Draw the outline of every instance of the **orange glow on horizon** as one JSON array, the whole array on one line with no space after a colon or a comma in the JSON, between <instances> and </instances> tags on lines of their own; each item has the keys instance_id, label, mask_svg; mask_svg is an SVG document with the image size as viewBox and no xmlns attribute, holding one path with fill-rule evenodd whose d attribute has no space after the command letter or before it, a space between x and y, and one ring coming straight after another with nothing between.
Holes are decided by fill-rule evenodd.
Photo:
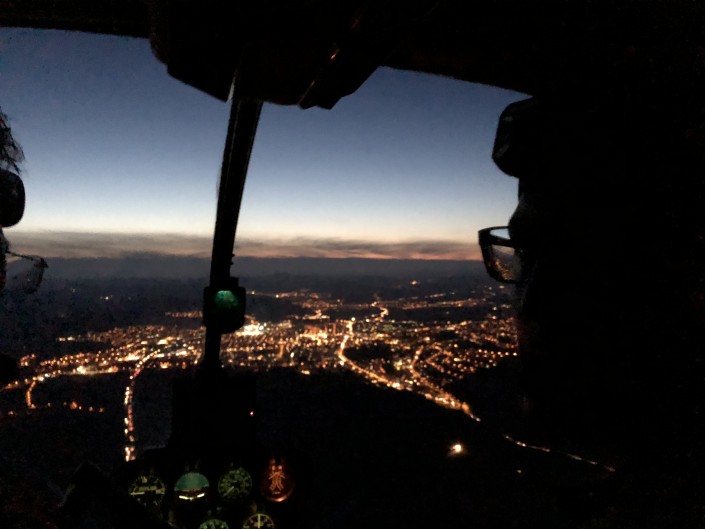
<instances>
[{"instance_id":1,"label":"orange glow on horizon","mask_svg":"<svg viewBox=\"0 0 705 529\"><path fill-rule=\"evenodd\" d=\"M340 259L352 258L367 259L444 260L476 261L482 260L480 248L475 241L439 240L404 240L398 241L356 240L304 237L293 239L252 239L244 237L237 239L235 253L238 257L259 258L317 258ZM168 256L209 259L211 251L211 238L204 235L129 233L28 232L14 230L10 240L16 248L26 253L40 255L47 258L81 258L90 259L150 256Z\"/></svg>"}]
</instances>

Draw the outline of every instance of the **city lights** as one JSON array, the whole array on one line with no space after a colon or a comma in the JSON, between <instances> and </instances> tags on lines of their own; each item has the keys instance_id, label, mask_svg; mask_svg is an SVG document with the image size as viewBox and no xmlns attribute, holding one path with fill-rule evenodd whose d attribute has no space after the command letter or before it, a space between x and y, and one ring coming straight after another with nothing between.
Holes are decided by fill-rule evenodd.
<instances>
[{"instance_id":1,"label":"city lights","mask_svg":"<svg viewBox=\"0 0 705 529\"><path fill-rule=\"evenodd\" d=\"M256 295L289 302L302 310L277 322L261 322L250 316L241 330L222 336L221 360L226 367L265 370L275 367L291 368L306 376L322 370L345 370L361 377L370 383L398 391L414 392L442 407L458 410L478 422L470 407L445 389L449 382L459 380L480 369L491 368L504 358L516 355L515 333L507 305L496 291L488 288L471 298L455 299L446 294L434 294L389 300L377 300L370 304L345 302L327 295L306 290ZM138 379L145 370L184 369L194 366L202 355L204 335L203 329L191 324L183 325L182 320L200 321L201 313L197 311L166 312L166 317L174 321L173 325L136 325L99 332L90 332L59 337L58 342L91 343L104 344L96 351L76 352L48 359L46 354L31 353L20 359L20 364L30 375L0 388L0 392L22 390L27 411L51 406L52 402L41 402L36 387L61 377L87 377L119 373L127 373L123 397L124 418L125 460L132 460L136 455L134 408ZM413 314L419 310L461 314L470 309L476 312L479 307L486 315L479 319L427 322L416 321ZM102 407L88 407L93 403L74 401L53 403L76 412L95 410L102 413ZM466 449L460 442L450 447L450 456L462 455Z\"/></svg>"}]
</instances>

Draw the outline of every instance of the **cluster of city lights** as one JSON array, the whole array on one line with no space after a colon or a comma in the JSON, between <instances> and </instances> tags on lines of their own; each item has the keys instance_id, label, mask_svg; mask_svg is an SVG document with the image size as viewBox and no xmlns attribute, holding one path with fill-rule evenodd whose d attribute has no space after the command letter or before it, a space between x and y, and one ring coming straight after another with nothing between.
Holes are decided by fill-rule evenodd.
<instances>
[{"instance_id":1,"label":"cluster of city lights","mask_svg":"<svg viewBox=\"0 0 705 529\"><path fill-rule=\"evenodd\" d=\"M279 366L292 368L305 375L321 370L342 369L348 370L372 383L395 390L415 392L443 407L458 410L477 420L468 406L444 389L444 384L480 369L494 366L500 359L516 354L512 323L495 301L495 293L490 289L475 299L448 300L441 294L388 301L378 300L371 304L346 304L337 299L308 291L283 292L270 296L297 304L306 313L277 323L257 321L251 317L240 331L223 336L221 357L225 365L261 369ZM123 400L124 411L125 459L135 458L136 444L134 413L135 383L142 372L149 369L183 369L193 366L199 360L203 346L203 329L177 324L182 319L201 321L200 311L166 313L176 323L170 326L144 325L59 337L58 342L99 344L93 352L78 352L44 360L48 355L29 354L21 359L20 364L28 375L0 389L4 391L24 390L27 411L52 406L51 402L39 403L32 398L35 388L59 377L89 377L129 372ZM483 304L487 307L487 317L479 321L420 323L412 319L392 320L389 314L422 309L460 311ZM351 356L350 351L375 345L382 344L389 349L389 354L365 358L358 355ZM93 412L95 408L74 403L65 406L72 410ZM332 313L357 313L358 317L331 319ZM456 338L449 340L437 340L440 333L452 333Z\"/></svg>"}]
</instances>

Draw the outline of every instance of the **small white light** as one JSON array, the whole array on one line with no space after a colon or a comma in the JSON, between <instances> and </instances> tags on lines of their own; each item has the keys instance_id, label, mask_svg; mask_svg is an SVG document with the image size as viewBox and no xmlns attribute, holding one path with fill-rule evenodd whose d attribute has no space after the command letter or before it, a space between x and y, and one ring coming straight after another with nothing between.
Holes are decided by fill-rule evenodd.
<instances>
[{"instance_id":1,"label":"small white light","mask_svg":"<svg viewBox=\"0 0 705 529\"><path fill-rule=\"evenodd\" d=\"M456 443L452 445L451 445L449 453L449 455L454 456L458 456L465 453L466 451L464 446L460 443Z\"/></svg>"}]
</instances>

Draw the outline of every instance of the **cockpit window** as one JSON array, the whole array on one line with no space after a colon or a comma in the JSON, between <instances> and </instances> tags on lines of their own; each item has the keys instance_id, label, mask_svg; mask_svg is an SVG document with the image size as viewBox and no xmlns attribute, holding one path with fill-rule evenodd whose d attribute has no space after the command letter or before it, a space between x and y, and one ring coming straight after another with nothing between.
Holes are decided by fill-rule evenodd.
<instances>
[{"instance_id":1,"label":"cockpit window","mask_svg":"<svg viewBox=\"0 0 705 529\"><path fill-rule=\"evenodd\" d=\"M312 431L297 432L292 410L305 408L332 421L334 401L314 398L315 391L335 394L331 380L342 379L341 393L362 384L371 397L407 394L433 409L452 410L471 423L479 419L467 400L467 380L517 355L509 288L486 276L476 234L481 227L505 224L516 204L516 181L501 176L490 157L499 112L521 94L457 81L382 68L357 92L329 111L265 105L253 151L236 242L233 271L247 291L246 325L222 339L221 358L228 371L260 374L257 406L238 408L243 421L257 421L259 437L303 449ZM144 40L49 31L3 30L0 41L3 88L0 102L25 152L27 209L22 222L4 233L18 253L43 256L48 264L42 288L30 297L8 288L0 299L0 342L3 354L17 363L17 372L0 389L0 454L10 465L27 465L45 479L46 498L58 496L81 461L91 460L110 471L168 442L172 423L171 387L176 379L193 370L203 351L202 306L215 212L217 182L229 107L168 77ZM472 452L470 434L460 430L439 433L433 456L458 462ZM125 489L158 502L173 483L153 468ZM247 494L261 486L234 460L229 488L210 477L210 488ZM208 494L204 469L188 468L183 473L193 479L177 491L191 503ZM274 474L269 487L288 486L285 478ZM339 423L331 423L331 445L338 443ZM284 463L272 459L272 473Z\"/></svg>"}]
</instances>

